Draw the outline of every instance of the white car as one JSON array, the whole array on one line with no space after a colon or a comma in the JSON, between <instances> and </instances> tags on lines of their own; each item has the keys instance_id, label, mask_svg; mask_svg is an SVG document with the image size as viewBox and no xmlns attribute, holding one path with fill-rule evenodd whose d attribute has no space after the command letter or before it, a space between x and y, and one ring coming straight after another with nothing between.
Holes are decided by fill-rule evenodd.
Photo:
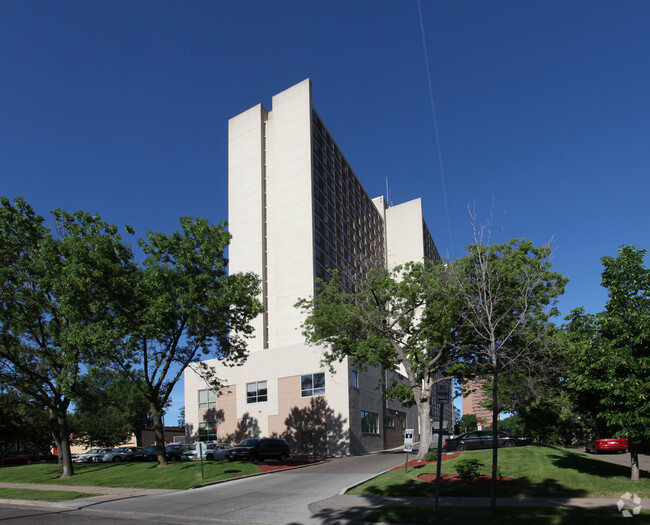
<instances>
[{"instance_id":1,"label":"white car","mask_svg":"<svg viewBox=\"0 0 650 525\"><path fill-rule=\"evenodd\" d=\"M88 463L95 462L99 461L104 454L111 452L112 448L94 448L82 454L75 454L71 457L73 462L82 463Z\"/></svg>"},{"instance_id":2,"label":"white car","mask_svg":"<svg viewBox=\"0 0 650 525\"><path fill-rule=\"evenodd\" d=\"M203 459L208 461L225 459L224 452L232 446L225 443L206 443ZM196 449L183 453L182 458L185 460L199 460L201 459Z\"/></svg>"}]
</instances>

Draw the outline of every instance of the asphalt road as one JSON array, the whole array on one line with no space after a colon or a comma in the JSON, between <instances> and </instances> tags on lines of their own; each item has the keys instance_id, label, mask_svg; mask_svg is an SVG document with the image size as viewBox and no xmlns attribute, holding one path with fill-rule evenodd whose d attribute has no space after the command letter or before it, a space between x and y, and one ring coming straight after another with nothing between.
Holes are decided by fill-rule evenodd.
<instances>
[{"instance_id":1,"label":"asphalt road","mask_svg":"<svg viewBox=\"0 0 650 525\"><path fill-rule=\"evenodd\" d=\"M631 467L631 459L629 453L619 454L621 453L602 453L597 455L591 454L587 454L590 456L605 461L627 467ZM644 454L639 454L639 466L640 470L650 473L650 455ZM582 447L570 449L579 452L585 453L585 448Z\"/></svg>"},{"instance_id":2,"label":"asphalt road","mask_svg":"<svg viewBox=\"0 0 650 525\"><path fill-rule=\"evenodd\" d=\"M330 517L319 503L338 494L345 489L404 462L405 453L384 452L358 457L334 458L322 464L227 482L198 489L115 500L92 504L79 509L70 508L80 503L60 503L58 508L47 509L37 508L14 508L0 509L0 521L16 524L84 524L101 525L126 523L136 520L141 524L157 523L241 525L311 525L341 522L332 518L338 510L332 507ZM317 510L317 516L311 512L310 506Z\"/></svg>"}]
</instances>

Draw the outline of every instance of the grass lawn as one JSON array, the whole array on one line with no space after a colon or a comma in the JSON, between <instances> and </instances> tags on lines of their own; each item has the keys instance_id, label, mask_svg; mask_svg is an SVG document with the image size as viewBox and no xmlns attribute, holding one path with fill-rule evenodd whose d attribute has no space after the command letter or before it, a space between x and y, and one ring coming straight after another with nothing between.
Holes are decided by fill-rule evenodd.
<instances>
[{"instance_id":1,"label":"grass lawn","mask_svg":"<svg viewBox=\"0 0 650 525\"><path fill-rule=\"evenodd\" d=\"M627 492L635 493L642 498L650 498L650 478L644 472L639 482L629 482L630 468L609 463L593 457L560 448L536 446L499 449L499 475L517 479L518 483L514 485L497 487L497 496L574 497L618 497ZM397 496L435 496L435 483L421 482L416 476L425 473L436 473L436 463L410 468L406 474L403 468L389 472L353 489L349 494ZM440 496L466 496L470 497L489 496L490 485L456 485L441 483ZM480 474L489 475L492 450L463 451L459 458L442 462L442 473L455 473L455 463L462 458L478 458L485 464Z\"/></svg>"},{"instance_id":2,"label":"grass lawn","mask_svg":"<svg viewBox=\"0 0 650 525\"><path fill-rule=\"evenodd\" d=\"M26 489L4 488L0 487L0 499L30 500L49 501L63 501L72 500L89 497L97 496L100 494L92 493L86 493L71 491L62 491L40 490Z\"/></svg>"},{"instance_id":3,"label":"grass lawn","mask_svg":"<svg viewBox=\"0 0 650 525\"><path fill-rule=\"evenodd\" d=\"M204 462L205 479L202 479L200 462L170 462L166 468L157 468L157 463L145 462L128 462L126 463L101 463L97 464L79 463L74 466L74 476L64 480L59 478L63 469L56 464L35 463L31 465L7 466L0 468L0 482L72 485L169 489L183 490L202 483L217 481L259 472L261 470L252 463L242 462Z\"/></svg>"},{"instance_id":4,"label":"grass lawn","mask_svg":"<svg viewBox=\"0 0 650 525\"><path fill-rule=\"evenodd\" d=\"M519 523L529 525L608 525L615 523L650 524L650 515L641 513L628 520L619 513L615 507L606 509L550 508L499 508L493 516L489 509L475 508L439 507L438 516L434 516L434 508L404 508L390 507L375 511L364 517L365 521L396 523L449 525L497 525Z\"/></svg>"}]
</instances>

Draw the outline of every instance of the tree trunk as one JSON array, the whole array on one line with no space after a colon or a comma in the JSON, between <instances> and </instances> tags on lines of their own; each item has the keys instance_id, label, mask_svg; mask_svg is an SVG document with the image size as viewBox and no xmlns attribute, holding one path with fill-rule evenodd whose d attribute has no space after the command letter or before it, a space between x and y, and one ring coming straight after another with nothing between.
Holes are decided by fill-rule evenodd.
<instances>
[{"instance_id":1,"label":"tree trunk","mask_svg":"<svg viewBox=\"0 0 650 525\"><path fill-rule=\"evenodd\" d=\"M429 450L432 439L429 398L428 395L424 401L418 396L416 396L416 401L420 423L420 442L418 450L417 459L424 459Z\"/></svg>"},{"instance_id":2,"label":"tree trunk","mask_svg":"<svg viewBox=\"0 0 650 525\"><path fill-rule=\"evenodd\" d=\"M493 366L493 381L492 404L492 425L493 441L492 445L493 449L492 460L492 471L490 491L490 508L492 512L496 512L496 488L497 480L498 458L498 402L497 398L498 370L496 363Z\"/></svg>"},{"instance_id":3,"label":"tree trunk","mask_svg":"<svg viewBox=\"0 0 650 525\"><path fill-rule=\"evenodd\" d=\"M631 481L640 481L640 474L638 452L638 446L634 443L629 443L628 448L630 453L631 463Z\"/></svg>"},{"instance_id":4,"label":"tree trunk","mask_svg":"<svg viewBox=\"0 0 650 525\"><path fill-rule=\"evenodd\" d=\"M155 403L150 403L150 409L153 420L154 431L158 458L158 467L163 467L167 466L167 459L165 451L164 428L162 416L163 416L162 408L159 408Z\"/></svg>"},{"instance_id":5,"label":"tree trunk","mask_svg":"<svg viewBox=\"0 0 650 525\"><path fill-rule=\"evenodd\" d=\"M61 478L69 478L73 476L74 472L70 447L70 437L67 422L67 409L69 402L63 401L56 413L50 409L50 421L52 430L52 434L57 447L59 459L59 464L62 465L62 473Z\"/></svg>"}]
</instances>

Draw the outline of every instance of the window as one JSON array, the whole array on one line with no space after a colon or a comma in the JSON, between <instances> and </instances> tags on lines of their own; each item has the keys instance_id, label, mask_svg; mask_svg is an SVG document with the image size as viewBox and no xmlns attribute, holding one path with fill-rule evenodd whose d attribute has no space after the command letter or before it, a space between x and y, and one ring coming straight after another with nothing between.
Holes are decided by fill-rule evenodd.
<instances>
[{"instance_id":1,"label":"window","mask_svg":"<svg viewBox=\"0 0 650 525\"><path fill-rule=\"evenodd\" d=\"M199 428L198 437L199 441L217 441L217 424L212 422L199 422Z\"/></svg>"},{"instance_id":2,"label":"window","mask_svg":"<svg viewBox=\"0 0 650 525\"><path fill-rule=\"evenodd\" d=\"M217 396L215 391L207 389L198 391L198 405L199 410L203 409L216 408L217 404Z\"/></svg>"},{"instance_id":3,"label":"window","mask_svg":"<svg viewBox=\"0 0 650 525\"><path fill-rule=\"evenodd\" d=\"M302 397L307 397L323 395L325 394L325 377L324 373L315 373L301 376L301 393Z\"/></svg>"},{"instance_id":4,"label":"window","mask_svg":"<svg viewBox=\"0 0 650 525\"><path fill-rule=\"evenodd\" d=\"M267 401L267 381L259 381L257 382L247 383L247 403L254 403Z\"/></svg>"},{"instance_id":5,"label":"window","mask_svg":"<svg viewBox=\"0 0 650 525\"><path fill-rule=\"evenodd\" d=\"M362 433L378 434L378 414L376 413L361 411L361 429Z\"/></svg>"},{"instance_id":6,"label":"window","mask_svg":"<svg viewBox=\"0 0 650 525\"><path fill-rule=\"evenodd\" d=\"M352 387L357 388L358 388L358 372L353 370L352 369L351 379Z\"/></svg>"},{"instance_id":7,"label":"window","mask_svg":"<svg viewBox=\"0 0 650 525\"><path fill-rule=\"evenodd\" d=\"M394 416L386 415L384 417L384 427L388 427L392 428L395 426L394 423Z\"/></svg>"}]
</instances>

